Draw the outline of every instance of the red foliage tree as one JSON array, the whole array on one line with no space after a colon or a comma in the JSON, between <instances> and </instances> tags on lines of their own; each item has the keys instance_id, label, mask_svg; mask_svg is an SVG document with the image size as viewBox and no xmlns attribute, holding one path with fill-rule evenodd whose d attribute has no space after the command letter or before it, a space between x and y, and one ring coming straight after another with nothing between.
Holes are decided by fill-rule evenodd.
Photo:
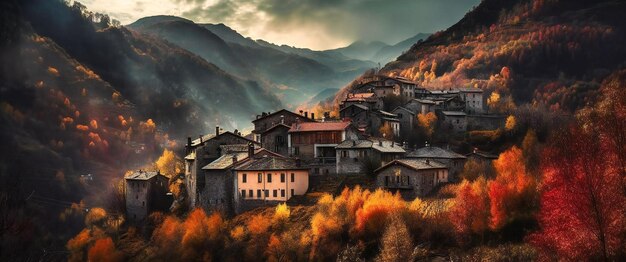
<instances>
[{"instance_id":1,"label":"red foliage tree","mask_svg":"<svg viewBox=\"0 0 626 262\"><path fill-rule=\"evenodd\" d=\"M457 234L457 240L462 244L469 242L471 235L476 234L482 235L488 226L489 214L489 201L486 192L486 183L485 179L481 177L473 182L463 181L459 186L457 194L449 211L449 218Z\"/></svg>"},{"instance_id":2,"label":"red foliage tree","mask_svg":"<svg viewBox=\"0 0 626 262\"><path fill-rule=\"evenodd\" d=\"M528 238L535 245L544 257L555 256L569 260L617 260L624 257L624 248L626 232L626 198L621 189L620 168L615 156L608 148L607 142L599 139L591 132L586 132L576 127L572 127L554 137L551 146L544 151L542 170L544 178L542 187L541 208L538 217L541 230Z\"/></svg>"}]
</instances>

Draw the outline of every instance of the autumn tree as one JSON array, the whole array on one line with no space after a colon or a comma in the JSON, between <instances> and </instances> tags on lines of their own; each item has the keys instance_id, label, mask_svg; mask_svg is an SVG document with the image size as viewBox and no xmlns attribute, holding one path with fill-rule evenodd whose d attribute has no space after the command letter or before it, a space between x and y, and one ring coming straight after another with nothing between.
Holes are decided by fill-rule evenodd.
<instances>
[{"instance_id":1,"label":"autumn tree","mask_svg":"<svg viewBox=\"0 0 626 262\"><path fill-rule=\"evenodd\" d=\"M452 206L449 211L449 218L453 225L456 232L457 241L462 244L468 244L471 240L472 235L479 235L482 237L484 233L488 228L489 220L489 199L487 193L487 183L485 179L481 177L473 182L469 182L465 179L458 187L457 195L453 200Z\"/></svg>"},{"instance_id":2,"label":"autumn tree","mask_svg":"<svg viewBox=\"0 0 626 262\"><path fill-rule=\"evenodd\" d=\"M114 244L112 239L109 237L105 237L107 238L102 238L95 241L94 245L89 249L88 254L88 261L99 262L108 262L123 261L123 256L121 252L117 251Z\"/></svg>"},{"instance_id":3,"label":"autumn tree","mask_svg":"<svg viewBox=\"0 0 626 262\"><path fill-rule=\"evenodd\" d=\"M538 217L541 230L530 237L530 241L538 248L542 256L549 259L582 260L601 260L606 261L623 259L625 255L626 217L626 199L621 187L620 167L615 153L610 150L611 145L606 140L598 139L594 133L584 131L577 127L573 126L552 136L552 141L544 153L542 166L543 180L541 191L541 207Z\"/></svg>"},{"instance_id":4,"label":"autumn tree","mask_svg":"<svg viewBox=\"0 0 626 262\"><path fill-rule=\"evenodd\" d=\"M496 171L496 178L488 182L487 186L490 204L490 229L497 230L512 220L522 217L531 217L535 206L535 183L534 178L527 174L524 160L522 150L515 146L502 153L494 162L494 166Z\"/></svg>"},{"instance_id":5,"label":"autumn tree","mask_svg":"<svg viewBox=\"0 0 626 262\"><path fill-rule=\"evenodd\" d=\"M154 164L156 169L160 171L164 175L171 178L182 172L182 162L176 156L172 150L165 149L162 154Z\"/></svg>"},{"instance_id":6,"label":"autumn tree","mask_svg":"<svg viewBox=\"0 0 626 262\"><path fill-rule=\"evenodd\" d=\"M381 239L381 251L378 257L378 261L389 262L409 261L413 250L413 242L408 230L402 218L399 214L395 213L389 217L389 221Z\"/></svg>"},{"instance_id":7,"label":"autumn tree","mask_svg":"<svg viewBox=\"0 0 626 262\"><path fill-rule=\"evenodd\" d=\"M393 140L395 135L392 126L389 124L383 124L378 131L379 131L380 135L381 135L386 138L386 139Z\"/></svg>"},{"instance_id":8,"label":"autumn tree","mask_svg":"<svg viewBox=\"0 0 626 262\"><path fill-rule=\"evenodd\" d=\"M418 123L420 127L424 132L429 139L432 139L432 136L434 132L435 126L437 121L437 117L434 112L430 112L426 114L419 113L417 117Z\"/></svg>"}]
</instances>

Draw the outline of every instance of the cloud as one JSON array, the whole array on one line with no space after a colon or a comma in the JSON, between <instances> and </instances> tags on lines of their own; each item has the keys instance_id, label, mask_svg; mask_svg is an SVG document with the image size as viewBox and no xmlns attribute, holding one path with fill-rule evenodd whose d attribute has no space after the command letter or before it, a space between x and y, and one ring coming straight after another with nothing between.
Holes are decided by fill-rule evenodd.
<instances>
[{"instance_id":1,"label":"cloud","mask_svg":"<svg viewBox=\"0 0 626 262\"><path fill-rule=\"evenodd\" d=\"M445 29L457 21L473 6L478 4L480 0L312 0L158 0L152 1L140 0L144 5L135 6L136 9L142 9L144 14L154 12L157 6L164 6L159 14L178 15L198 22L215 23L223 23L245 35L257 39L263 39L275 43L322 49L337 47L348 44L356 40L372 41L377 40L392 44L422 32L429 33ZM130 13L134 10L114 10L116 5L108 4L111 11L119 13ZM88 0L92 2L110 2L105 0ZM169 2L163 5L154 2ZM132 22L123 19L122 22ZM144 10L149 7L153 10Z\"/></svg>"}]
</instances>

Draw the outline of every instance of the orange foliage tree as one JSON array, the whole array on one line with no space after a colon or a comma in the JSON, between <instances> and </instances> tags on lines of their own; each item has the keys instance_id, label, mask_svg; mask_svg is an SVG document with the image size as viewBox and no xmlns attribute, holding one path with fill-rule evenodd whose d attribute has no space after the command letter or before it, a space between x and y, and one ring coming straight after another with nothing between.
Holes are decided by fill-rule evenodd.
<instances>
[{"instance_id":1,"label":"orange foliage tree","mask_svg":"<svg viewBox=\"0 0 626 262\"><path fill-rule=\"evenodd\" d=\"M522 150L515 146L500 154L498 159L494 161L494 166L497 174L495 179L487 183L490 205L490 212L491 218L489 226L494 230L498 230L508 222L520 216L531 216L535 206L535 182L533 178L527 174Z\"/></svg>"},{"instance_id":2,"label":"orange foliage tree","mask_svg":"<svg viewBox=\"0 0 626 262\"><path fill-rule=\"evenodd\" d=\"M88 254L88 261L99 262L107 262L122 261L123 257L121 253L117 251L113 242L110 237L105 237L107 238L102 238L95 241L94 245L89 249Z\"/></svg>"},{"instance_id":3,"label":"orange foliage tree","mask_svg":"<svg viewBox=\"0 0 626 262\"><path fill-rule=\"evenodd\" d=\"M420 112L417 117L419 126L420 126L429 139L432 138L433 132L434 134L435 125L437 121L437 118L434 112L430 112L426 114L421 114Z\"/></svg>"}]
</instances>

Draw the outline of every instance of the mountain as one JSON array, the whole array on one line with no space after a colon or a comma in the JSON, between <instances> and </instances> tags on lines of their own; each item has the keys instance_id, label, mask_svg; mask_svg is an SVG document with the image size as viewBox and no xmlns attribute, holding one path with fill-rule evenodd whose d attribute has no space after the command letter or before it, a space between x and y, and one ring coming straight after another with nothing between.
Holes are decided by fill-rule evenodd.
<instances>
[{"instance_id":1,"label":"mountain","mask_svg":"<svg viewBox=\"0 0 626 262\"><path fill-rule=\"evenodd\" d=\"M297 53L286 52L273 46L263 45L244 37L223 24L214 25L210 24L197 24L185 19L166 16L154 16L141 19L127 26L132 30L165 40L189 51L216 65L227 72L245 79L262 83L277 96L282 99L287 107L294 108L303 103L323 89L335 86L343 86L356 76L365 71L370 64L362 62L348 63L320 59L312 56L304 56Z\"/></svg>"},{"instance_id":2,"label":"mountain","mask_svg":"<svg viewBox=\"0 0 626 262\"><path fill-rule=\"evenodd\" d=\"M384 46L374 54L370 60L384 64L394 60L404 52L407 51L420 40L424 40L432 34L419 33L414 36L390 46Z\"/></svg>"},{"instance_id":3,"label":"mountain","mask_svg":"<svg viewBox=\"0 0 626 262\"><path fill-rule=\"evenodd\" d=\"M457 23L446 30L435 34L424 41L420 42L381 70L384 74L405 76L428 88L440 88L476 86L490 92L497 92L501 97L500 101L511 101L517 104L529 103L546 105L555 110L560 109L572 111L594 101L602 80L611 73L623 67L626 60L626 26L621 15L626 11L626 3L622 1L606 0L598 1L576 0L568 1L484 0Z\"/></svg>"},{"instance_id":4,"label":"mountain","mask_svg":"<svg viewBox=\"0 0 626 262\"><path fill-rule=\"evenodd\" d=\"M389 45L380 41L364 42L366 41L356 41L348 46L340 48L329 50L326 51L333 52L337 52L343 55L354 59L365 60L371 60L375 55L378 51L379 52L382 48L390 46Z\"/></svg>"},{"instance_id":5,"label":"mountain","mask_svg":"<svg viewBox=\"0 0 626 262\"><path fill-rule=\"evenodd\" d=\"M219 24L199 24L202 26L217 35L226 42L239 44L240 45L251 47L260 47L255 41L250 38L247 38L243 36L236 31L229 27L221 23Z\"/></svg>"}]
</instances>

